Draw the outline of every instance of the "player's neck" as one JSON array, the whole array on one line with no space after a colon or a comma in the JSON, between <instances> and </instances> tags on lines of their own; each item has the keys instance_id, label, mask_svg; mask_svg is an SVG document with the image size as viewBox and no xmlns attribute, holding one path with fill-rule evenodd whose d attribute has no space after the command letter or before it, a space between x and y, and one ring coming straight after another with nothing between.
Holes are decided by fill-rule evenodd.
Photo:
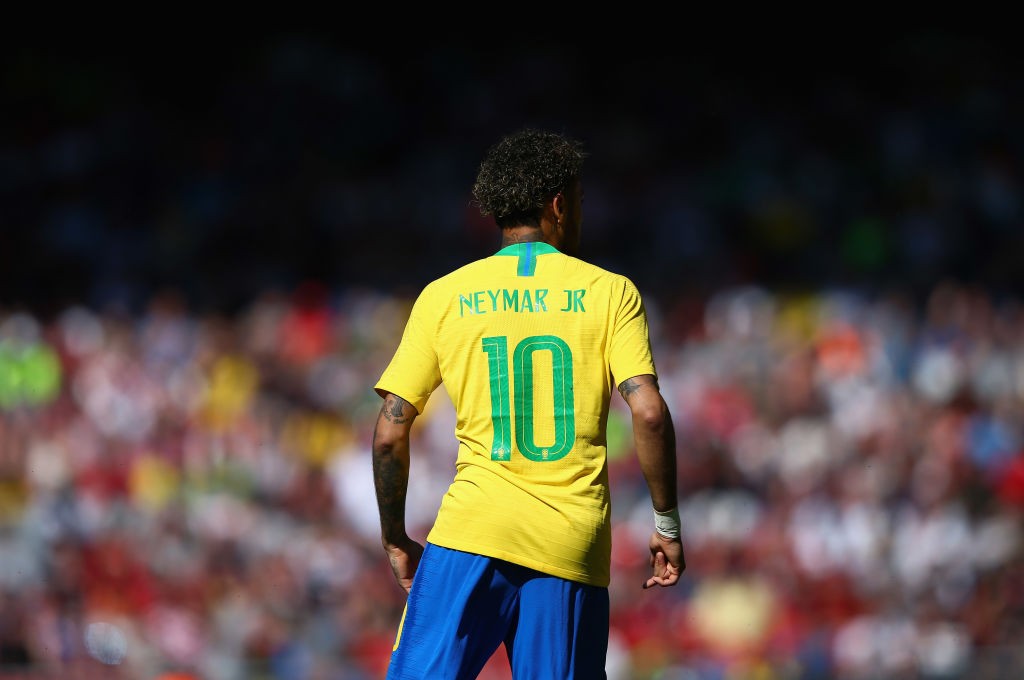
<instances>
[{"instance_id":1,"label":"player's neck","mask_svg":"<svg viewBox=\"0 0 1024 680\"><path fill-rule=\"evenodd\" d=\"M543 231L540 227L526 225L522 226L506 228L502 230L502 247L527 242L548 242Z\"/></svg>"}]
</instances>

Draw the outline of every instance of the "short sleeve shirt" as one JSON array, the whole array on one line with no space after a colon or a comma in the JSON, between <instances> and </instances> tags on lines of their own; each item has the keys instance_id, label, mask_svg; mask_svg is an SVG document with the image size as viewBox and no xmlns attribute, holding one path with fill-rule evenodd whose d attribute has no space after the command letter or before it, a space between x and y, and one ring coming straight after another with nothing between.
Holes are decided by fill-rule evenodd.
<instances>
[{"instance_id":1,"label":"short sleeve shirt","mask_svg":"<svg viewBox=\"0 0 1024 680\"><path fill-rule=\"evenodd\" d=\"M375 388L402 397L422 413L431 393L443 382L455 407L458 449L454 480L446 492L427 541L450 548L496 557L571 580L601 586L609 584L611 539L606 449L606 429L612 389L624 380L639 375L656 375L644 305L636 286L627 278L567 255L544 243L522 243L506 247L494 255L469 264L429 284L416 299L398 349Z\"/></svg>"}]
</instances>

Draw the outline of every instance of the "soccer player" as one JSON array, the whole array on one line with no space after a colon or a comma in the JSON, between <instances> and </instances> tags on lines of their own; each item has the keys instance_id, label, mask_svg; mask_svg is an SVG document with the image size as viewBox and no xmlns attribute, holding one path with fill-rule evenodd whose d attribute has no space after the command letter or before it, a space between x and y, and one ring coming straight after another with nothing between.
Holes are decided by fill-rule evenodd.
<instances>
[{"instance_id":1,"label":"soccer player","mask_svg":"<svg viewBox=\"0 0 1024 680\"><path fill-rule=\"evenodd\" d=\"M472 191L482 214L493 216L501 232L501 250L429 283L416 299L396 353L374 388L383 399L373 438L373 470L384 545L397 581L409 594L389 665L388 678L475 678L498 647L504 642L515 679L603 678L608 642L611 533L605 426L615 385L631 410L635 449L652 498L654 527L650 540L651 576L642 587L675 586L685 566L679 526L674 430L669 410L659 390L642 299L631 280L575 258L581 235L583 193L581 174L585 154L580 142L552 132L526 129L504 137L486 152ZM433 391L443 382L456 409L456 472L423 547L409 537L404 526L412 425Z\"/></svg>"}]
</instances>

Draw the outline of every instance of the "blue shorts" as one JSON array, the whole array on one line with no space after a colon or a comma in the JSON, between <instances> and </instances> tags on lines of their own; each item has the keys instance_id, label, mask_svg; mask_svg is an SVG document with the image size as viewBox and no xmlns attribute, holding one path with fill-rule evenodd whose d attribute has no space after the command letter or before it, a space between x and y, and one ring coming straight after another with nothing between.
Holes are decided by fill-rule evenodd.
<instances>
[{"instance_id":1,"label":"blue shorts","mask_svg":"<svg viewBox=\"0 0 1024 680\"><path fill-rule=\"evenodd\" d=\"M609 629L609 598L607 588L580 584L501 560L449 549L427 543L412 584L387 673L387 679L471 680L476 678L501 643L505 643L514 678L523 680L604 679Z\"/></svg>"}]
</instances>

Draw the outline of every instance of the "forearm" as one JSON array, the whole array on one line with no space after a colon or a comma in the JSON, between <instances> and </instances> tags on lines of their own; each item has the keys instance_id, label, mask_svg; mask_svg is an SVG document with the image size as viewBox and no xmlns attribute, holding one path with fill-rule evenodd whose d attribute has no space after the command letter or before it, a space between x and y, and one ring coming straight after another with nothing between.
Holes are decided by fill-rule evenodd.
<instances>
[{"instance_id":1,"label":"forearm","mask_svg":"<svg viewBox=\"0 0 1024 680\"><path fill-rule=\"evenodd\" d=\"M633 418L634 440L639 464L649 489L654 509L658 511L668 511L678 506L677 487L676 444L673 422L667 408L662 405L661 417L653 418L634 413Z\"/></svg>"},{"instance_id":2,"label":"forearm","mask_svg":"<svg viewBox=\"0 0 1024 680\"><path fill-rule=\"evenodd\" d=\"M372 453L374 482L381 526L382 543L386 546L398 544L406 538L405 512L409 473L409 447L407 439L385 444L378 444L375 440Z\"/></svg>"},{"instance_id":3,"label":"forearm","mask_svg":"<svg viewBox=\"0 0 1024 680\"><path fill-rule=\"evenodd\" d=\"M678 503L677 491L676 443L673 421L667 405L661 395L657 380L653 375L639 375L623 381L618 388L631 411L635 446L639 463L650 492L654 509L663 512L675 509Z\"/></svg>"},{"instance_id":4,"label":"forearm","mask_svg":"<svg viewBox=\"0 0 1024 680\"><path fill-rule=\"evenodd\" d=\"M385 396L374 431L372 449L373 475L382 533L382 542L386 548L408 540L405 522L405 511L409 477L410 453L410 429L416 416L415 409L399 396L390 393Z\"/></svg>"},{"instance_id":5,"label":"forearm","mask_svg":"<svg viewBox=\"0 0 1024 680\"><path fill-rule=\"evenodd\" d=\"M654 528L650 540L652 575L642 584L645 589L656 585L667 587L678 583L680 575L685 568L678 508L676 446L673 419L661 394L654 376L639 376L622 382L619 389L632 410L634 437L638 460L649 489L654 509Z\"/></svg>"}]
</instances>

